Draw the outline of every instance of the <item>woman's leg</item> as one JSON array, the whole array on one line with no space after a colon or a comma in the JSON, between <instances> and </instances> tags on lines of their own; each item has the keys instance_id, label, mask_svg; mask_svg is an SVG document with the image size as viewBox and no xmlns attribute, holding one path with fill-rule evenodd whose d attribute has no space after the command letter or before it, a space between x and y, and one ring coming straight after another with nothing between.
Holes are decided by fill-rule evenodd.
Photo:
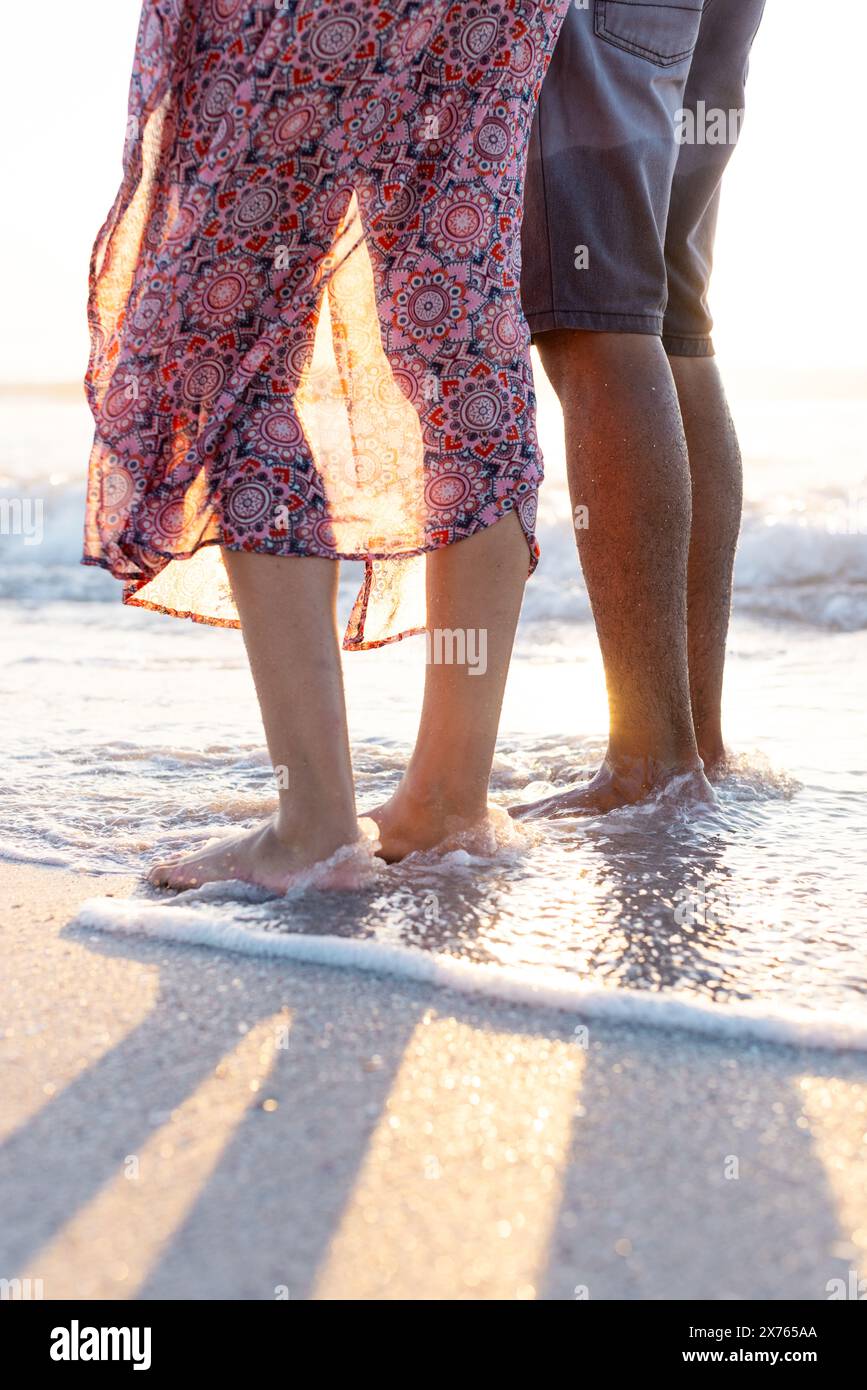
<instances>
[{"instance_id":1,"label":"woman's leg","mask_svg":"<svg viewBox=\"0 0 867 1390\"><path fill-rule=\"evenodd\" d=\"M338 565L331 560L309 557L281 557L224 550L223 554L242 625L243 634L260 705L268 748L278 778L279 806L276 815L260 827L225 840L197 854L153 867L151 882L178 887L197 886L210 880L237 878L280 891L291 885L292 877L359 839L335 613ZM353 872L344 867L340 879L351 881Z\"/></svg>"},{"instance_id":2,"label":"woman's leg","mask_svg":"<svg viewBox=\"0 0 867 1390\"><path fill-rule=\"evenodd\" d=\"M393 861L414 850L430 848L484 820L487 809L487 792L509 662L528 569L528 546L516 514L511 514L474 536L431 553L427 559L427 664L423 708L417 741L407 771L391 799L371 815L379 826L383 857Z\"/></svg>"}]
</instances>

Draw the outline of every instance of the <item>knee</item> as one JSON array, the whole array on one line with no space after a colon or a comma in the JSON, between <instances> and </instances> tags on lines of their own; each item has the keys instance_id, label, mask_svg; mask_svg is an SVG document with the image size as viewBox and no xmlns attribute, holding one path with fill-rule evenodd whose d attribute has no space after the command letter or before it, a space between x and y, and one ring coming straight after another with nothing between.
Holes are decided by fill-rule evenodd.
<instances>
[{"instance_id":1,"label":"knee","mask_svg":"<svg viewBox=\"0 0 867 1390\"><path fill-rule=\"evenodd\" d=\"M536 343L546 375L561 401L574 395L577 379L585 382L597 376L615 383L634 379L636 375L663 370L668 374L667 360L660 338L654 335L605 332L580 329L557 330L539 335Z\"/></svg>"}]
</instances>

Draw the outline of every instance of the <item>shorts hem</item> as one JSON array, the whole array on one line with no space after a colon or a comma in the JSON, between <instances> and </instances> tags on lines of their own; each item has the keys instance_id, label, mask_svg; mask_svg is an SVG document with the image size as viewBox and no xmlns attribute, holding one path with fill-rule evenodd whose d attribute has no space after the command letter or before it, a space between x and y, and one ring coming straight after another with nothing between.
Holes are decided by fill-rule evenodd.
<instances>
[{"instance_id":1,"label":"shorts hem","mask_svg":"<svg viewBox=\"0 0 867 1390\"><path fill-rule=\"evenodd\" d=\"M663 320L662 315L644 315L594 311L552 310L541 312L525 312L532 336L559 329L575 329L602 332L629 333L639 333L658 336L662 335Z\"/></svg>"},{"instance_id":2,"label":"shorts hem","mask_svg":"<svg viewBox=\"0 0 867 1390\"><path fill-rule=\"evenodd\" d=\"M669 356L700 358L715 356L715 349L711 337L706 335L695 337L682 337L666 334L662 334L662 340L664 349Z\"/></svg>"}]
</instances>

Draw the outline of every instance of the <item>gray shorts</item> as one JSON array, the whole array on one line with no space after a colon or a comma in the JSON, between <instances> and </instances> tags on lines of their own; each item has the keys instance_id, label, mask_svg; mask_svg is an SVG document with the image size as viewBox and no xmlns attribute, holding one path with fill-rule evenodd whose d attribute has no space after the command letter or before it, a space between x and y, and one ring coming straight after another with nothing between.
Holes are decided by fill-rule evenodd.
<instances>
[{"instance_id":1,"label":"gray shorts","mask_svg":"<svg viewBox=\"0 0 867 1390\"><path fill-rule=\"evenodd\" d=\"M713 355L707 295L722 176L739 133L750 48L762 16L765 0L585 0L570 6L541 93L529 145L522 240L522 302L533 335L564 328L661 335L670 355L705 356Z\"/></svg>"}]
</instances>

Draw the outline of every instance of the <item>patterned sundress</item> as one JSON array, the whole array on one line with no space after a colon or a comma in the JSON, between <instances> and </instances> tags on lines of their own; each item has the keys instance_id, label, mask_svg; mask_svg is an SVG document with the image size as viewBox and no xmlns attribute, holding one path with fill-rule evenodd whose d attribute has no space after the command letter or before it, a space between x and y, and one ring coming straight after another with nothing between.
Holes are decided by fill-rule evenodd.
<instances>
[{"instance_id":1,"label":"patterned sundress","mask_svg":"<svg viewBox=\"0 0 867 1390\"><path fill-rule=\"evenodd\" d=\"M343 642L349 649L377 645L424 628L423 556L517 512L535 565L537 492L541 475L527 329L519 303L521 197L527 145L536 100L568 0L143 0L131 85L123 183L93 252L89 305L92 348L86 386L96 428L89 475L84 563L103 566L124 583L124 601L223 626L238 624L220 549L363 560L365 578Z\"/></svg>"}]
</instances>

